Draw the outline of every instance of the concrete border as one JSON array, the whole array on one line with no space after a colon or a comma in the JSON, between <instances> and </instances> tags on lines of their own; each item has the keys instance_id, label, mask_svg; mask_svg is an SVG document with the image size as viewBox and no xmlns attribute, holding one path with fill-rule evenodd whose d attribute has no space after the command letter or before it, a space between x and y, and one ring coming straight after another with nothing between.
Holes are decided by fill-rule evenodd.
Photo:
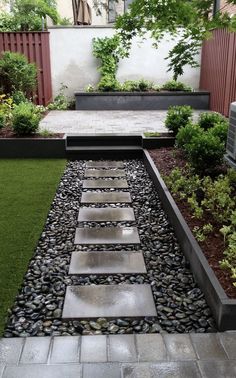
<instances>
[{"instance_id":1,"label":"concrete border","mask_svg":"<svg viewBox=\"0 0 236 378\"><path fill-rule=\"evenodd\" d=\"M57 138L58 139L51 138L47 139L43 138L42 139L26 138L0 138L0 158L66 158L65 141L65 137L61 139Z\"/></svg>"},{"instance_id":2,"label":"concrete border","mask_svg":"<svg viewBox=\"0 0 236 378\"><path fill-rule=\"evenodd\" d=\"M231 330L236 330L236 299L229 299L219 282L215 274L209 265L199 245L193 235L165 184L148 151L144 150L143 157L145 166L153 181L162 202L163 207L166 212L171 223L176 233L177 238L185 255L190 263L193 274L201 289L204 293L209 306L212 310L217 326L220 331Z\"/></svg>"},{"instance_id":3,"label":"concrete border","mask_svg":"<svg viewBox=\"0 0 236 378\"><path fill-rule=\"evenodd\" d=\"M189 105L196 109L209 110L209 105L210 93L206 91L200 91L196 92L121 92L108 92L110 93L100 92L89 93L83 92L75 92L76 106L76 110L167 110L172 105Z\"/></svg>"}]
</instances>

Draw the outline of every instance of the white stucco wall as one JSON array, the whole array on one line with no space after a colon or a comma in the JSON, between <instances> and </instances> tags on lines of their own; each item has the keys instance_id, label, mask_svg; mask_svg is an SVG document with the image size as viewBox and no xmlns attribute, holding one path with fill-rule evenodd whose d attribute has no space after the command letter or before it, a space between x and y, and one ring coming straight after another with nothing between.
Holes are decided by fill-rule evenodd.
<instances>
[{"instance_id":1,"label":"white stucco wall","mask_svg":"<svg viewBox=\"0 0 236 378\"><path fill-rule=\"evenodd\" d=\"M82 90L89 84L96 85L100 76L97 71L98 61L92 54L92 38L97 37L112 36L115 30L110 27L89 27L50 28L50 40L51 62L53 93L55 97L62 83L68 86L67 94L72 97L75 91ZM175 42L170 40L167 36L160 44L158 49L152 48L152 41L149 37L142 43L134 39L130 57L131 58L120 60L117 78L121 81L143 78L152 81L157 84L162 84L172 78L172 73L166 72L168 63L164 58L168 55L168 52ZM180 80L196 89L199 87L200 69L198 68L185 67L185 72Z\"/></svg>"}]
</instances>

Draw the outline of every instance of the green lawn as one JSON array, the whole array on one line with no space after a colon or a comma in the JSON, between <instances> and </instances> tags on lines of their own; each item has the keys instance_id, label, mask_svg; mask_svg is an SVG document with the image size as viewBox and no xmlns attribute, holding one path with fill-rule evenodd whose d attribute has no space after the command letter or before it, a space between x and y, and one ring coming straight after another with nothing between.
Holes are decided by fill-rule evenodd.
<instances>
[{"instance_id":1,"label":"green lawn","mask_svg":"<svg viewBox=\"0 0 236 378\"><path fill-rule=\"evenodd\" d=\"M7 309L11 306L21 284L30 259L34 252L38 240L41 233L57 187L66 164L66 160L54 160L24 159L4 160L0 160L0 335L2 334L7 314Z\"/></svg>"}]
</instances>

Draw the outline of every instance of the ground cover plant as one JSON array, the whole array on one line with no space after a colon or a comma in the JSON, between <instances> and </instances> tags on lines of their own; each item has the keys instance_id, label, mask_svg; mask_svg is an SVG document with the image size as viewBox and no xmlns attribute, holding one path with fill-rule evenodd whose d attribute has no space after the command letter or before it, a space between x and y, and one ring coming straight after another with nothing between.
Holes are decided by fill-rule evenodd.
<instances>
[{"instance_id":1,"label":"ground cover plant","mask_svg":"<svg viewBox=\"0 0 236 378\"><path fill-rule=\"evenodd\" d=\"M0 234L1 245L0 262L0 283L1 287L0 298L0 333L2 333L7 315L7 310L11 305L22 282L23 277L39 237L42 231L56 189L65 166L65 160L43 160L29 159L27 160L0 160Z\"/></svg>"},{"instance_id":2,"label":"ground cover plant","mask_svg":"<svg viewBox=\"0 0 236 378\"><path fill-rule=\"evenodd\" d=\"M151 153L164 178L167 185L173 195L189 225L216 273L228 296L236 298L236 226L236 171L226 166L223 160L228 127L228 121L218 113L204 113L200 116L198 124L188 123L185 127L181 127L176 136L176 148L157 151Z\"/></svg>"}]
</instances>

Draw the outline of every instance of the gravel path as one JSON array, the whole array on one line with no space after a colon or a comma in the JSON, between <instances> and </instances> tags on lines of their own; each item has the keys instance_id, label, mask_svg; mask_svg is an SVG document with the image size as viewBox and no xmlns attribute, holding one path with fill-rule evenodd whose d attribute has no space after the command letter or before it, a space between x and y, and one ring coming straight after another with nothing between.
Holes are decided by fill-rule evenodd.
<instances>
[{"instance_id":1,"label":"gravel path","mask_svg":"<svg viewBox=\"0 0 236 378\"><path fill-rule=\"evenodd\" d=\"M75 230L78 225L77 220L82 190L82 180L86 162L81 161L69 162L60 183L47 219L45 227L24 279L21 289L9 314L9 319L5 332L4 337L28 336L108 334L139 333L166 333L215 332L215 324L208 306L189 269L189 265L181 251L173 231L161 206L158 196L142 162L138 160L125 161L126 173L129 184L129 191L133 201L131 205L134 210L136 222L119 222L118 226L138 226L141 242L140 250L143 252L148 272L148 275L125 275L119 274L107 276L90 275L86 276L68 276L70 258L72 251L87 251L91 249L95 251L110 250L116 251L123 250L136 250L134 246L84 246L74 245ZM70 285L95 285L100 284L111 285L124 283L135 284L149 283L151 285L158 315L157 319L153 318L135 319L120 319L110 320L103 318L91 321L83 321L63 322L61 317L66 287ZM102 227L116 225L117 222L103 222L98 225ZM92 222L83 223L83 227L91 227L98 224ZM113 206L127 207L127 203Z\"/></svg>"}]
</instances>

